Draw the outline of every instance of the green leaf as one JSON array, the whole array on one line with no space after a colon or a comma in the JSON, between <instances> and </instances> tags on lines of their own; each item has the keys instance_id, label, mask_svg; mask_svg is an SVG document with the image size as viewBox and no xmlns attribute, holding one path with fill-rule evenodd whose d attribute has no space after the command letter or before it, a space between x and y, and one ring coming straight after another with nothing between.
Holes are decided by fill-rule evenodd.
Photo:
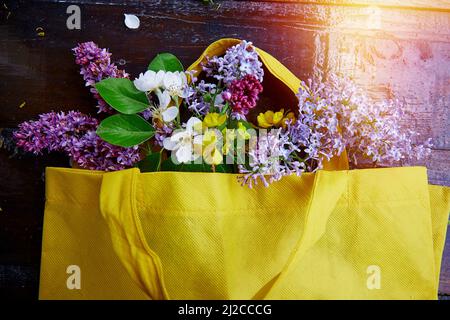
<instances>
[{"instance_id":1,"label":"green leaf","mask_svg":"<svg viewBox=\"0 0 450 320\"><path fill-rule=\"evenodd\" d=\"M176 165L172 162L170 158L167 159L161 163L161 171L180 171L180 167L184 164Z\"/></svg>"},{"instance_id":2,"label":"green leaf","mask_svg":"<svg viewBox=\"0 0 450 320\"><path fill-rule=\"evenodd\" d=\"M161 153L159 152L155 152L157 153L152 153L138 163L138 166L142 173L143 172L152 172L159 171L161 164Z\"/></svg>"},{"instance_id":3,"label":"green leaf","mask_svg":"<svg viewBox=\"0 0 450 320\"><path fill-rule=\"evenodd\" d=\"M154 134L155 130L148 122L138 115L129 115L117 114L104 119L97 128L97 135L107 142L116 145L124 147L129 147L140 144L151 138Z\"/></svg>"},{"instance_id":4,"label":"green leaf","mask_svg":"<svg viewBox=\"0 0 450 320\"><path fill-rule=\"evenodd\" d=\"M98 82L95 86L101 97L114 109L124 114L135 114L143 111L149 107L149 102L145 93L137 90L131 80L124 78L109 78Z\"/></svg>"},{"instance_id":5,"label":"green leaf","mask_svg":"<svg viewBox=\"0 0 450 320\"><path fill-rule=\"evenodd\" d=\"M208 169L203 167L203 164L183 163L178 164L174 163L170 157L161 163L161 171L168 171L183 172L183 171L187 172L191 171L192 172L209 172L206 170Z\"/></svg>"},{"instance_id":6,"label":"green leaf","mask_svg":"<svg viewBox=\"0 0 450 320\"><path fill-rule=\"evenodd\" d=\"M243 126L247 129L253 129L255 128L254 125L246 121L241 120L238 122L241 122Z\"/></svg>"},{"instance_id":7,"label":"green leaf","mask_svg":"<svg viewBox=\"0 0 450 320\"><path fill-rule=\"evenodd\" d=\"M176 56L170 53L161 53L156 56L150 63L148 67L148 70L152 70L156 72L161 70L166 72L168 71L173 72L178 71L182 71L184 70L183 66L179 60Z\"/></svg>"},{"instance_id":8,"label":"green leaf","mask_svg":"<svg viewBox=\"0 0 450 320\"><path fill-rule=\"evenodd\" d=\"M233 173L234 171L234 166L229 164L219 164L221 165L216 165L216 172L225 173Z\"/></svg>"}]
</instances>

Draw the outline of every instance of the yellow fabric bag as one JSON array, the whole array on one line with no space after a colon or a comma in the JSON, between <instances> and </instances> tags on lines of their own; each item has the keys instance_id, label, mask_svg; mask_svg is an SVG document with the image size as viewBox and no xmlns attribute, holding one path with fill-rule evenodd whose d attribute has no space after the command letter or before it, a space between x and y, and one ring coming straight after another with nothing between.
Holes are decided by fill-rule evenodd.
<instances>
[{"instance_id":1,"label":"yellow fabric bag","mask_svg":"<svg viewBox=\"0 0 450 320\"><path fill-rule=\"evenodd\" d=\"M136 169L106 174L94 171L60 168L48 168L46 174L46 199L41 268L40 299L90 299L243 298L436 298L440 267L450 204L450 188L427 185L425 168L374 169L332 172L328 171L289 177L267 188L247 189L236 183L236 175L203 173L141 173ZM80 266L81 289L69 289L67 268L72 265ZM379 266L381 289L368 290L367 286L369 266ZM99 208L100 190L102 211L106 219L102 218Z\"/></svg>"},{"instance_id":2,"label":"yellow fabric bag","mask_svg":"<svg viewBox=\"0 0 450 320\"><path fill-rule=\"evenodd\" d=\"M238 185L235 175L226 174L184 173L161 172L157 173L141 173L136 169L104 174L100 199L101 211L109 225L114 248L131 276L151 299L433 299L437 297L440 266L450 206L450 188L427 185L426 168L418 167L400 168L372 169L345 171L322 171L284 178L268 188L260 187L254 190Z\"/></svg>"}]
</instances>

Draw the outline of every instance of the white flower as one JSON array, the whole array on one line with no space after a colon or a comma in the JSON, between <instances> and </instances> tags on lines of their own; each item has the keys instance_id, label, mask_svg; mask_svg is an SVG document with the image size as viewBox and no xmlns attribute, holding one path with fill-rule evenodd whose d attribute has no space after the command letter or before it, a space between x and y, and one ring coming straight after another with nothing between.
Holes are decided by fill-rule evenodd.
<instances>
[{"instance_id":1,"label":"white flower","mask_svg":"<svg viewBox=\"0 0 450 320\"><path fill-rule=\"evenodd\" d=\"M185 73L184 72L180 72L176 71L178 72L167 72L164 74L163 83L163 88L169 92L172 97L176 97L174 96L185 98L185 89L187 85L187 78Z\"/></svg>"},{"instance_id":2,"label":"white flower","mask_svg":"<svg viewBox=\"0 0 450 320\"><path fill-rule=\"evenodd\" d=\"M157 72L151 70L147 70L144 74L141 73L138 78L135 79L133 83L134 83L135 87L140 91L146 92L150 92L162 86L162 82L165 74L162 70Z\"/></svg>"},{"instance_id":3,"label":"white flower","mask_svg":"<svg viewBox=\"0 0 450 320\"><path fill-rule=\"evenodd\" d=\"M202 125L202 121L195 117L191 117L188 121L184 130L177 130L173 133L171 137L165 138L163 142L163 147L168 150L174 151L177 161L181 163L187 163L193 161L202 155L195 152L193 144L194 140L197 135L201 134Z\"/></svg>"},{"instance_id":4,"label":"white flower","mask_svg":"<svg viewBox=\"0 0 450 320\"><path fill-rule=\"evenodd\" d=\"M156 92L159 102L159 107L156 113L161 115L163 121L166 122L170 122L174 120L177 116L179 111L177 106L176 108L176 106L169 107L171 100L170 94L166 91L160 92L162 91L158 90Z\"/></svg>"}]
</instances>

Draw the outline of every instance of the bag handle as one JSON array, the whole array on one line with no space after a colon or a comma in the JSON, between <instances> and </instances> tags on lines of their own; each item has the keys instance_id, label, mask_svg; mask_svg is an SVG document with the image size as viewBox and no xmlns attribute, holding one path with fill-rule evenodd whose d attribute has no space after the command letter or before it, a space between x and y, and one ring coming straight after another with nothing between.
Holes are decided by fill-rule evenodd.
<instances>
[{"instance_id":1,"label":"bag handle","mask_svg":"<svg viewBox=\"0 0 450 320\"><path fill-rule=\"evenodd\" d=\"M301 236L291 253L285 265L278 275L277 275L253 297L256 299L270 299L271 293L281 286L284 280L288 275L291 269L295 267L295 262L301 259L304 255L317 241L321 239L326 230L328 220L336 205L344 194L347 198L348 182L348 171L321 171L316 172L307 211L305 217L305 226Z\"/></svg>"},{"instance_id":2,"label":"bag handle","mask_svg":"<svg viewBox=\"0 0 450 320\"><path fill-rule=\"evenodd\" d=\"M147 243L140 223L136 214L133 198L135 194L136 175L141 172L136 168L108 173L103 174L100 196L100 211L108 224L114 249L130 275L133 279L148 296L150 299L157 300L168 299L167 291L164 285L162 268L160 260L156 253L151 250ZM138 270L148 270L148 272L138 272Z\"/></svg>"}]
</instances>

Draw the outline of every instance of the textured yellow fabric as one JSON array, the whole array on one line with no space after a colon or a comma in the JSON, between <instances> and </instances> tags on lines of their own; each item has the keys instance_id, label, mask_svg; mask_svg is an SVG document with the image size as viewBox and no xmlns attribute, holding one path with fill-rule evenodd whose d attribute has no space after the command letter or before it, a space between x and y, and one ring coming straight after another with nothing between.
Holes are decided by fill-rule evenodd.
<instances>
[{"instance_id":1,"label":"textured yellow fabric","mask_svg":"<svg viewBox=\"0 0 450 320\"><path fill-rule=\"evenodd\" d=\"M261 187L251 191L238 185L235 175L204 173L140 173L137 169L105 174L93 171L48 167L46 177L46 204L44 225L40 291L40 299L85 299L244 298L328 299L333 298L435 298L439 279L439 272L450 206L450 188L427 185L425 168L374 169L347 171L321 171L316 174L305 174L301 177L288 177L266 189ZM381 271L381 290L368 290L366 286L368 265L378 265ZM78 265L81 270L81 290L69 290L66 285L68 265ZM100 190L102 211L107 224L99 212Z\"/></svg>"},{"instance_id":2,"label":"textured yellow fabric","mask_svg":"<svg viewBox=\"0 0 450 320\"><path fill-rule=\"evenodd\" d=\"M116 255L112 246L110 232L107 225L99 212L99 196L103 173L88 170L57 168L46 168L46 202L44 220L39 298L44 299L147 299L148 297L131 278ZM65 272L70 265L79 266L81 275L80 279L81 289L69 289L66 282L71 275Z\"/></svg>"},{"instance_id":3,"label":"textured yellow fabric","mask_svg":"<svg viewBox=\"0 0 450 320\"><path fill-rule=\"evenodd\" d=\"M238 185L235 175L206 173L141 173L136 169L104 174L101 191L101 211L109 225L117 253L137 283L151 298L194 299L435 299L437 294L440 264L450 205L450 188L427 185L426 168L418 167L402 168L372 169L345 171L320 171L315 174L305 174L301 177L291 176L266 188L260 187L253 190ZM368 269L373 266L379 268L380 290L367 287ZM144 248L146 252L135 250L129 248Z\"/></svg>"},{"instance_id":4,"label":"textured yellow fabric","mask_svg":"<svg viewBox=\"0 0 450 320\"><path fill-rule=\"evenodd\" d=\"M450 188L433 185L429 186L430 193L431 215L432 221L433 235L433 239L435 255L436 277L436 281L439 282L439 272L441 268L441 262L442 254L444 250L445 241L446 237L446 232L442 232L442 230L446 230L449 224L448 213L446 216L445 212L450 212Z\"/></svg>"},{"instance_id":5,"label":"textured yellow fabric","mask_svg":"<svg viewBox=\"0 0 450 320\"><path fill-rule=\"evenodd\" d=\"M276 59L273 56L259 48L255 47L263 64L271 74L272 74L283 84L289 88L294 94L298 93L300 85L300 80L295 75ZM224 54L228 48L242 42L238 39L228 38L224 38L216 41L209 45L201 55L187 70L195 70L196 72L200 72L202 63L206 62L207 57L220 56ZM345 151L338 157L334 157L328 161L324 161L323 168L325 170L344 170L349 169L347 154Z\"/></svg>"}]
</instances>

